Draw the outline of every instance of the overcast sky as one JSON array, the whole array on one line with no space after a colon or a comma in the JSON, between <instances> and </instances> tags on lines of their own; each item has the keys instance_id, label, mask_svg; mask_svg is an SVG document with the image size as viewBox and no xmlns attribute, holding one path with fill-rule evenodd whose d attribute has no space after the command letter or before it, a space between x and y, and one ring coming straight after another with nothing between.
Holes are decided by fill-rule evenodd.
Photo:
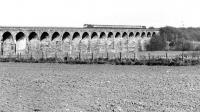
<instances>
[{"instance_id":1,"label":"overcast sky","mask_svg":"<svg viewBox=\"0 0 200 112\"><path fill-rule=\"evenodd\" d=\"M182 26L189 27L200 27L200 0L0 0L0 14L1 12L0 21L0 26L46 26L77 27L81 27L85 24L94 24L129 25L143 25L148 26L160 27L168 25L169 26L182 27Z\"/></svg>"}]
</instances>

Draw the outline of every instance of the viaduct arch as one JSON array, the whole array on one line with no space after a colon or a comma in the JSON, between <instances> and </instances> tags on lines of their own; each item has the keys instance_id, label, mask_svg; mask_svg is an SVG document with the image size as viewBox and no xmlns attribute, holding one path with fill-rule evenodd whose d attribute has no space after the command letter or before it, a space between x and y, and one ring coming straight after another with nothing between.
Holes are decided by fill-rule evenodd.
<instances>
[{"instance_id":1,"label":"viaduct arch","mask_svg":"<svg viewBox=\"0 0 200 112\"><path fill-rule=\"evenodd\" d=\"M5 56L12 55L14 56L19 54L26 55L32 55L38 52L43 52L37 55L45 55L42 53L45 52L47 57L51 55L58 55L62 57L67 54L77 56L81 52L82 54L87 53L91 53L91 52L95 54L108 52L113 53L125 52L130 51L137 51L137 46L139 42L144 43L149 41L154 36L159 33L159 29L149 29L141 27L112 26L110 27L105 26L101 27L86 27L80 28L58 27L0 27L1 48L1 52L0 56Z\"/></svg>"}]
</instances>

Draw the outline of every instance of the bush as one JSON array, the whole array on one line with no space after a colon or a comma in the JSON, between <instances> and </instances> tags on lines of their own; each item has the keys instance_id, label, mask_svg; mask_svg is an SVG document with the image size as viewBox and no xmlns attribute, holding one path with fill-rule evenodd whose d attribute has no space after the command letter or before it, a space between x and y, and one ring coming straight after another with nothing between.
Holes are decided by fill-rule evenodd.
<instances>
[{"instance_id":1,"label":"bush","mask_svg":"<svg viewBox=\"0 0 200 112\"><path fill-rule=\"evenodd\" d=\"M166 41L162 38L160 37L162 36L157 35L153 37L152 37L149 43L149 44L146 45L146 50L149 51L158 51L165 50L166 45Z\"/></svg>"},{"instance_id":2,"label":"bush","mask_svg":"<svg viewBox=\"0 0 200 112\"><path fill-rule=\"evenodd\" d=\"M149 60L149 59L138 60L136 59L127 59L129 58L121 59L117 58L115 59L109 59L103 58L93 59L95 60L89 59L79 60L79 58L74 58L76 59L71 58L62 60L63 59L55 58L39 59L37 60L32 58L28 59L22 58L0 58L0 61L3 62L15 62L32 63L60 63L77 64L105 64L122 65L150 65L150 66L154 65L177 66L196 65L200 64L200 60L196 59L183 59L179 57L172 59L154 58Z\"/></svg>"}]
</instances>

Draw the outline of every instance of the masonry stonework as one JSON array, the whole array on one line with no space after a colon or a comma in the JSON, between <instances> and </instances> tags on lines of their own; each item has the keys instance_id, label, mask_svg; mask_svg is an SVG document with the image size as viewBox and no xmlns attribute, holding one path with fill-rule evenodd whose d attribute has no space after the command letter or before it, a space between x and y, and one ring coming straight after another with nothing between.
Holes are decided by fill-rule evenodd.
<instances>
[{"instance_id":1,"label":"masonry stonework","mask_svg":"<svg viewBox=\"0 0 200 112\"><path fill-rule=\"evenodd\" d=\"M12 57L21 56L37 58L46 58L53 57L62 58L62 60L65 56L69 56L75 58L81 55L81 58L91 58L91 56L98 58L100 57L105 58L109 53L109 58L114 58L118 57L121 52L123 57L129 58L133 57L133 55L137 54L139 47L141 50L145 50L145 44L148 43L151 38L155 35L159 33L158 29L149 29L141 27L128 27L114 26L110 27L105 26L101 27L85 27L81 28L59 27L0 27L0 37L1 41L0 50L1 51L0 56L3 57Z\"/></svg>"}]
</instances>

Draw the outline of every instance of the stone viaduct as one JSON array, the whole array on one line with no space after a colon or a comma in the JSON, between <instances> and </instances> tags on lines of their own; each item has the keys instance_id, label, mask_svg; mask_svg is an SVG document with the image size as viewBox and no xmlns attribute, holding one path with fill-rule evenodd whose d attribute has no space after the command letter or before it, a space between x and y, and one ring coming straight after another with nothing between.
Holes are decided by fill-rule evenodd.
<instances>
[{"instance_id":1,"label":"stone viaduct","mask_svg":"<svg viewBox=\"0 0 200 112\"><path fill-rule=\"evenodd\" d=\"M82 58L90 58L91 54L96 57L106 57L109 53L110 57L115 57L119 55L120 52L125 57L131 57L137 53L138 49L145 50L144 46L150 39L150 38L159 33L158 29L148 29L143 26L130 26L98 25L87 25L87 24L80 28L64 27L0 27L0 37L1 41L0 50L0 57L14 57L19 55L22 56L38 58L58 57L62 58L66 56L75 57L80 56L80 53Z\"/></svg>"}]
</instances>

